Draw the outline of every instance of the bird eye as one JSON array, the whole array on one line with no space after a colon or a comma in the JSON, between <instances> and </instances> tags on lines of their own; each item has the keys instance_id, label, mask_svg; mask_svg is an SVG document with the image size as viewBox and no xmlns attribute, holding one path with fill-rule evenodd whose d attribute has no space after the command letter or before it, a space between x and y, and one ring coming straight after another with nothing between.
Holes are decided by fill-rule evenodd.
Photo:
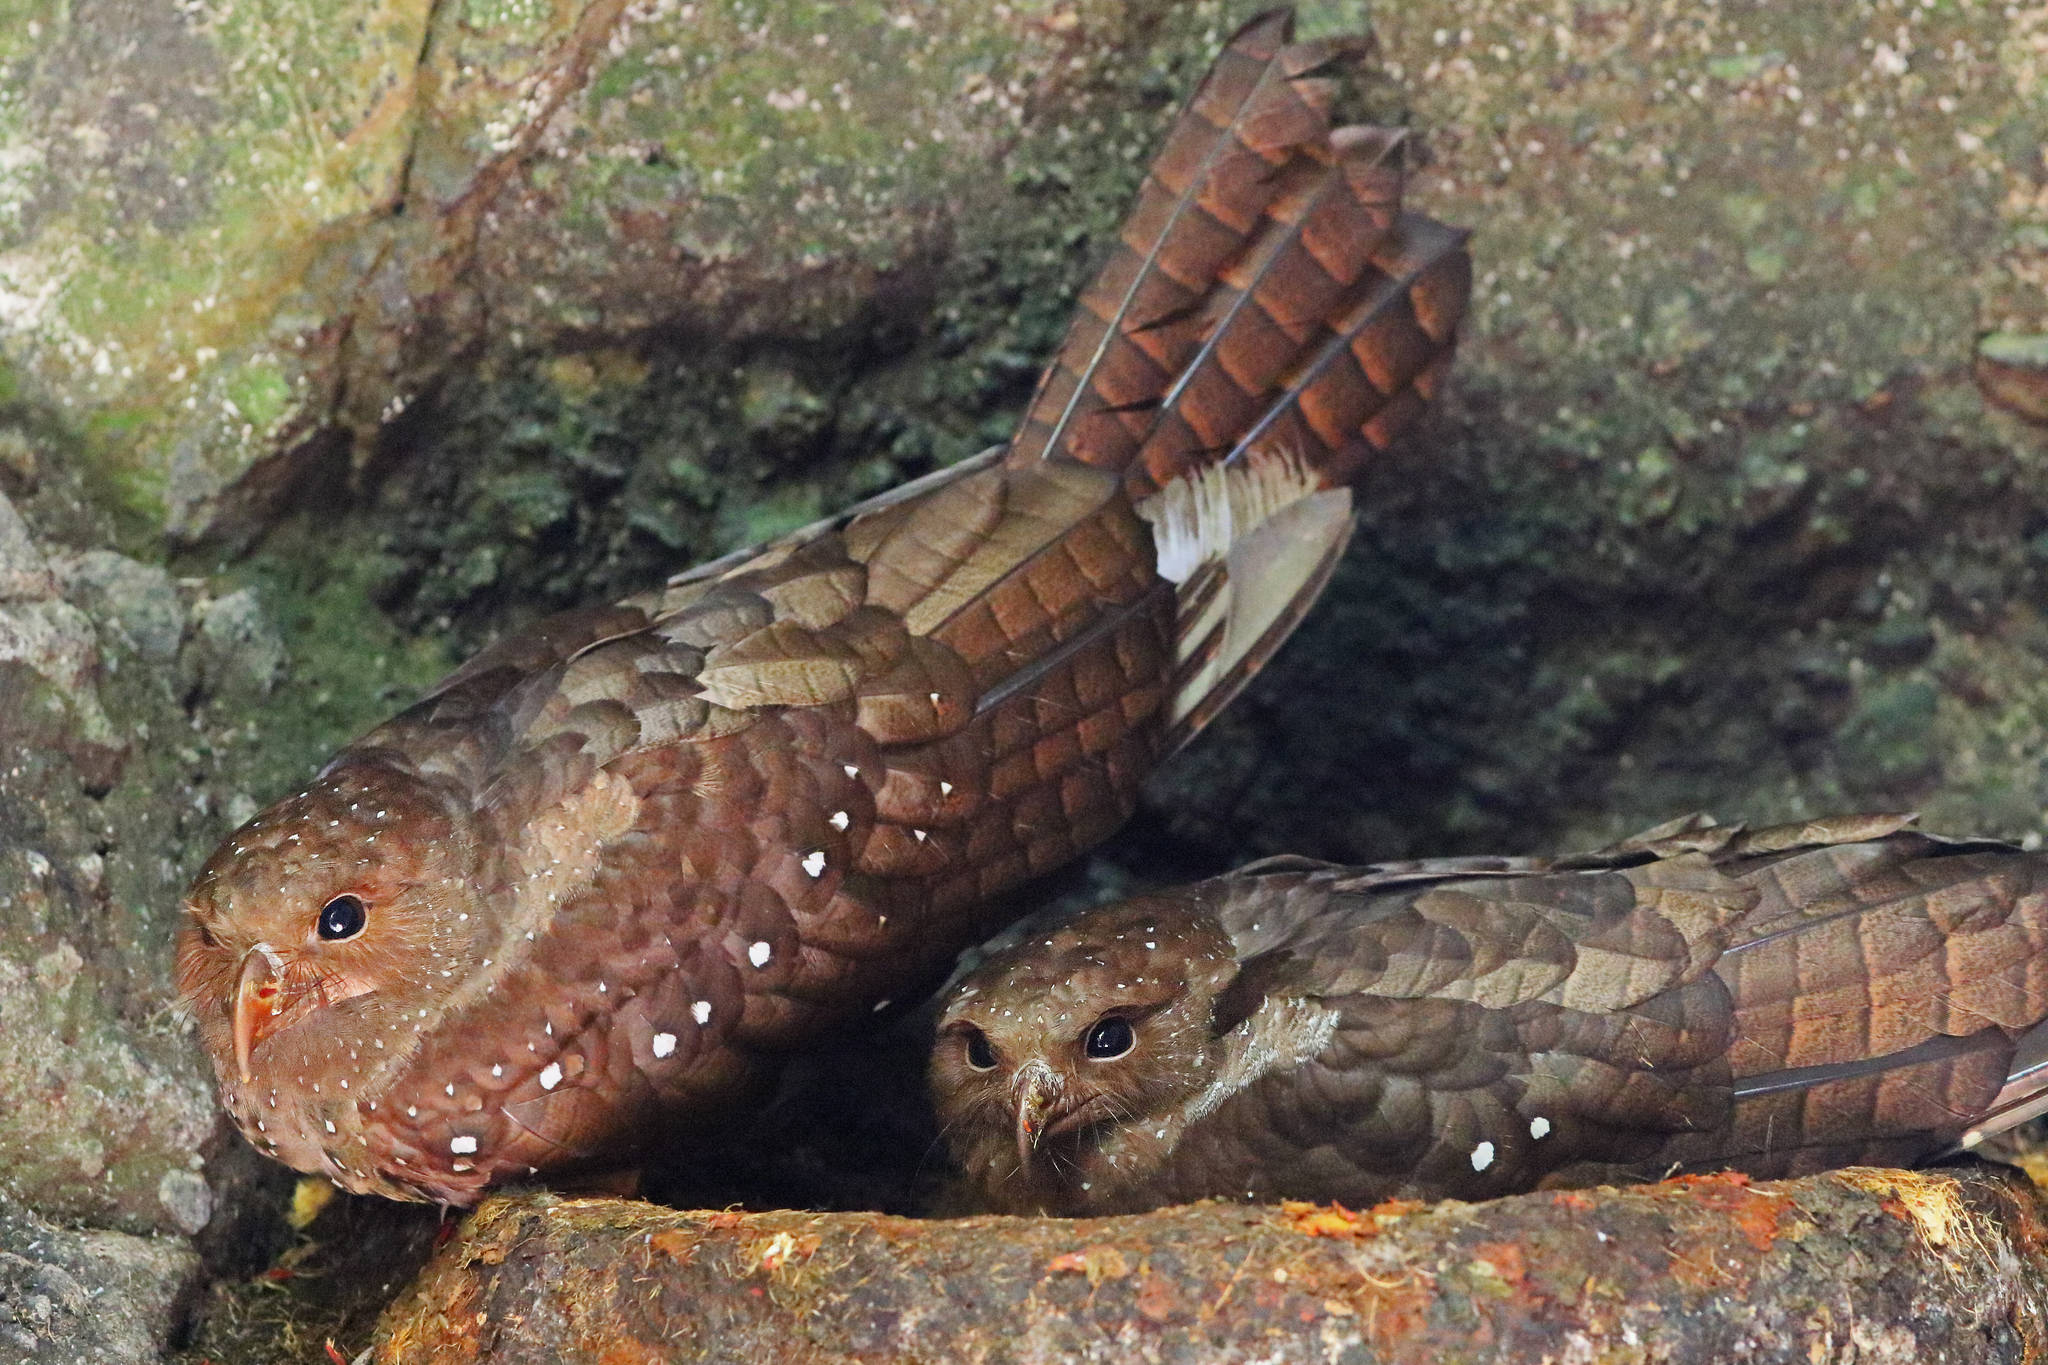
<instances>
[{"instance_id":1,"label":"bird eye","mask_svg":"<svg viewBox=\"0 0 2048 1365\"><path fill-rule=\"evenodd\" d=\"M1101 1019L1090 1029L1085 1041L1085 1053L1091 1060L1111 1060L1127 1054L1135 1045L1135 1033L1129 1021L1121 1015L1112 1015Z\"/></svg>"},{"instance_id":2,"label":"bird eye","mask_svg":"<svg viewBox=\"0 0 2048 1365\"><path fill-rule=\"evenodd\" d=\"M329 901L320 914L316 932L322 940L332 941L351 939L361 933L366 924L366 909L362 900L353 894L344 894Z\"/></svg>"},{"instance_id":3,"label":"bird eye","mask_svg":"<svg viewBox=\"0 0 2048 1365\"><path fill-rule=\"evenodd\" d=\"M994 1068L997 1060L991 1043L982 1031L970 1028L965 1035L965 1054L968 1065L976 1071L986 1071Z\"/></svg>"}]
</instances>

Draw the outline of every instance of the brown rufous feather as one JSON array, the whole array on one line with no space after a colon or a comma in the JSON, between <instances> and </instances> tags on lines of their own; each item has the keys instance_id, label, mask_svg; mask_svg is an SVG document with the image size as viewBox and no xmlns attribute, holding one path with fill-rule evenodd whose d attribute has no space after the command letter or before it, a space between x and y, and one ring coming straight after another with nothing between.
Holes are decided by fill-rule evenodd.
<instances>
[{"instance_id":1,"label":"brown rufous feather","mask_svg":"<svg viewBox=\"0 0 2048 1365\"><path fill-rule=\"evenodd\" d=\"M1330 70L1357 55L1357 43L1287 43L1290 16L1279 11L1249 23L1210 71L1154 163L1109 261L1082 296L1068 338L1043 378L1010 450L1013 461L1060 455L1123 472L1138 496L1218 458L1235 459L1261 444L1296 452L1322 474L1324 487L1348 481L1369 451L1384 448L1438 384L1469 289L1470 271L1461 233L1401 210L1401 133L1379 128L1329 129Z\"/></svg>"}]
</instances>

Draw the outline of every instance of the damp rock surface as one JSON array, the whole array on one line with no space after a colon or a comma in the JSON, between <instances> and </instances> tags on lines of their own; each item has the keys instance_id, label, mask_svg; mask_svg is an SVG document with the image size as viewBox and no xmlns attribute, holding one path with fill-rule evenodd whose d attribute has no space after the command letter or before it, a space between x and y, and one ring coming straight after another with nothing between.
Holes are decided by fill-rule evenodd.
<instances>
[{"instance_id":1,"label":"damp rock surface","mask_svg":"<svg viewBox=\"0 0 2048 1365\"><path fill-rule=\"evenodd\" d=\"M569 1359L870 1361L1316 1362L1525 1364L1566 1360L1786 1362L1839 1358L1852 1343L1858 1360L2021 1362L2041 1328L2041 1205L2024 1179L1988 1169L1922 1175L1860 1168L1791 1182L1708 1177L1634 1188L1529 1194L1478 1204L1249 1207L1210 1202L1130 1217L1079 1220L974 1218L922 1224L865 1214L678 1212L625 1201L504 1198L485 1204L381 1322L375 1359L385 1365L424 1359L509 1365Z\"/></svg>"},{"instance_id":2,"label":"damp rock surface","mask_svg":"<svg viewBox=\"0 0 2048 1365\"><path fill-rule=\"evenodd\" d=\"M139 1365L159 1359L187 1333L200 1285L200 1258L182 1239L67 1229L46 1221L12 1203L0 1201L0 1359L25 1365Z\"/></svg>"}]
</instances>

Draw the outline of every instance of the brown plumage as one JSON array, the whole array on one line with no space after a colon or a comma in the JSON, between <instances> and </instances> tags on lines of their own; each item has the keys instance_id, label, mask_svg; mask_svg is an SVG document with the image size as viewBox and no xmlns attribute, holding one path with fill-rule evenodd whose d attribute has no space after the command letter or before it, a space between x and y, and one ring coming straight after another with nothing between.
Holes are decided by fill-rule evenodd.
<instances>
[{"instance_id":1,"label":"brown plumage","mask_svg":"<svg viewBox=\"0 0 2048 1365\"><path fill-rule=\"evenodd\" d=\"M978 932L977 904L1093 844L1123 820L1145 775L1268 658L1313 599L1349 537L1351 475L1424 404L1446 365L1470 278L1461 235L1401 208L1400 137L1384 130L1328 126L1329 76L1356 48L1288 42L1288 17L1271 14L1238 33L1169 135L1135 209L1012 443L768 546L707 565L620 604L561 615L502 640L232 836L196 877L177 965L230 1114L263 1150L357 1190L467 1204L492 1182L575 1165L620 1163L670 1118L706 1115L764 1060L917 984Z\"/></svg>"},{"instance_id":2,"label":"brown plumage","mask_svg":"<svg viewBox=\"0 0 2048 1365\"><path fill-rule=\"evenodd\" d=\"M1215 880L1099 909L992 957L949 997L931 1065L937 1109L956 1157L988 1207L1075 1215L1132 1211L1209 1196L1372 1202L1391 1197L1473 1198L1725 1167L1776 1177L1850 1163L1908 1164L2006 1128L2048 1106L2048 858L1994 842L1937 839L1877 815L1750 831L1681 821L1597 854L1559 860L1455 859L1346 868L1281 857Z\"/></svg>"}]
</instances>

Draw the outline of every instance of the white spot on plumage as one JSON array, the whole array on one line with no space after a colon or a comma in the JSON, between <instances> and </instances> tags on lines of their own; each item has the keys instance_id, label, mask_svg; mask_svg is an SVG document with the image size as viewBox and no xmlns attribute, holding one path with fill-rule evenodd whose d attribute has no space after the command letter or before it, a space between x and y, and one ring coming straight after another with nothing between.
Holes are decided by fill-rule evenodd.
<instances>
[{"instance_id":1,"label":"white spot on plumage","mask_svg":"<svg viewBox=\"0 0 2048 1365\"><path fill-rule=\"evenodd\" d=\"M757 968L765 967L772 957L772 947L767 941L756 941L748 948L748 958L751 964Z\"/></svg>"},{"instance_id":2,"label":"white spot on plumage","mask_svg":"<svg viewBox=\"0 0 2048 1365\"><path fill-rule=\"evenodd\" d=\"M694 1020L701 1026L707 1024L711 1017L712 1007L709 1001L700 1000L693 1003L691 1010Z\"/></svg>"},{"instance_id":3,"label":"white spot on plumage","mask_svg":"<svg viewBox=\"0 0 2048 1365\"><path fill-rule=\"evenodd\" d=\"M561 1083L563 1076L563 1070L559 1063L551 1063L540 1072L538 1079L543 1090L550 1091Z\"/></svg>"},{"instance_id":4,"label":"white spot on plumage","mask_svg":"<svg viewBox=\"0 0 2048 1365\"><path fill-rule=\"evenodd\" d=\"M829 818L828 823L836 830L843 832L848 829L850 822L850 814L844 810L833 813Z\"/></svg>"},{"instance_id":5,"label":"white spot on plumage","mask_svg":"<svg viewBox=\"0 0 2048 1365\"><path fill-rule=\"evenodd\" d=\"M842 764L843 770L849 779L858 778L859 774L859 770L855 765L847 764Z\"/></svg>"},{"instance_id":6,"label":"white spot on plumage","mask_svg":"<svg viewBox=\"0 0 2048 1365\"><path fill-rule=\"evenodd\" d=\"M1495 1145L1490 1141L1482 1141L1471 1151L1470 1158L1472 1168L1477 1172L1483 1172L1493 1164L1495 1157Z\"/></svg>"},{"instance_id":7,"label":"white spot on plumage","mask_svg":"<svg viewBox=\"0 0 2048 1365\"><path fill-rule=\"evenodd\" d=\"M814 879L821 877L826 865L826 854L821 850L815 850L803 856L802 866L807 875Z\"/></svg>"},{"instance_id":8,"label":"white spot on plumage","mask_svg":"<svg viewBox=\"0 0 2048 1365\"><path fill-rule=\"evenodd\" d=\"M674 1053L677 1043L677 1036L672 1033L663 1032L654 1034L652 1041L652 1053L657 1058L666 1058Z\"/></svg>"},{"instance_id":9,"label":"white spot on plumage","mask_svg":"<svg viewBox=\"0 0 2048 1365\"><path fill-rule=\"evenodd\" d=\"M1532 1138L1540 1140L1544 1138L1551 1132L1552 1126L1548 1118L1540 1115L1531 1119L1529 1126L1529 1131Z\"/></svg>"},{"instance_id":10,"label":"white spot on plumage","mask_svg":"<svg viewBox=\"0 0 2048 1365\"><path fill-rule=\"evenodd\" d=\"M913 829L912 833L916 841L922 843L928 839L928 832L923 829Z\"/></svg>"},{"instance_id":11,"label":"white spot on plumage","mask_svg":"<svg viewBox=\"0 0 2048 1365\"><path fill-rule=\"evenodd\" d=\"M336 1126L332 1120L323 1120L325 1128L328 1133L332 1134L337 1132Z\"/></svg>"},{"instance_id":12,"label":"white spot on plumage","mask_svg":"<svg viewBox=\"0 0 2048 1365\"><path fill-rule=\"evenodd\" d=\"M451 1139L449 1146L451 1153L458 1154L474 1154L478 1149L478 1141L476 1137L469 1135L460 1135Z\"/></svg>"}]
</instances>

